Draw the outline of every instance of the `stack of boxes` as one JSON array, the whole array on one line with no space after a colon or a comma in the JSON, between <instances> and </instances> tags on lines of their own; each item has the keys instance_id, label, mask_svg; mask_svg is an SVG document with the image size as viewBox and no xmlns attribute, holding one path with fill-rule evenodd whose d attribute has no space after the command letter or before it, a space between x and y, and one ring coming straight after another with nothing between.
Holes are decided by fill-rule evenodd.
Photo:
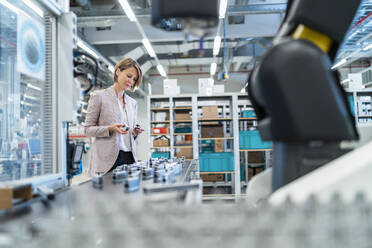
<instances>
[{"instance_id":1,"label":"stack of boxes","mask_svg":"<svg viewBox=\"0 0 372 248\"><path fill-rule=\"evenodd\" d=\"M204 140L200 143L202 143L201 153L199 154L200 168L200 172L217 172L230 171L234 170L234 160L233 153L224 152L224 139L213 139L216 138L221 138L225 137L222 125L217 121L209 121L207 122L202 122L201 133L201 138L211 138L211 140ZM218 106L203 106L202 109L202 120L218 119ZM203 174L202 177L204 181L225 181L225 174Z\"/></svg>"},{"instance_id":2,"label":"stack of boxes","mask_svg":"<svg viewBox=\"0 0 372 248\"><path fill-rule=\"evenodd\" d=\"M186 121L191 120L190 110L177 110L175 113L175 120L178 121ZM193 157L193 149L191 148L178 148L178 152L177 150L176 155L177 157L181 157L183 156L187 159L192 159ZM178 146L192 146L192 135L185 135L185 139L180 141L177 141L176 144ZM175 128L175 133L191 133L192 129L190 125L188 123L187 125L181 126Z\"/></svg>"}]
</instances>

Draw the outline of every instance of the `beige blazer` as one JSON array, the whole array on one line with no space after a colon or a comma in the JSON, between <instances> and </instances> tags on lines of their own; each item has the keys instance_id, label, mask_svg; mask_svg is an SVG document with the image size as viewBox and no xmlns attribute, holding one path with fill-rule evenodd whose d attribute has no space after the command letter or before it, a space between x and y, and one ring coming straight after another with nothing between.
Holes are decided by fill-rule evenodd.
<instances>
[{"instance_id":1,"label":"beige blazer","mask_svg":"<svg viewBox=\"0 0 372 248\"><path fill-rule=\"evenodd\" d=\"M95 138L91 146L91 152L90 167L87 173L91 176L98 172L106 173L111 169L117 158L119 153L120 134L114 131L110 136L108 128L111 125L121 123L119 106L117 100L117 95L112 85L110 88L95 91L91 94L88 106L84 127L85 136L94 137ZM131 128L130 133L137 123L137 104L134 99L125 94L126 111L127 111L129 128ZM134 159L136 160L136 145L134 136L131 134L131 146Z\"/></svg>"}]
</instances>

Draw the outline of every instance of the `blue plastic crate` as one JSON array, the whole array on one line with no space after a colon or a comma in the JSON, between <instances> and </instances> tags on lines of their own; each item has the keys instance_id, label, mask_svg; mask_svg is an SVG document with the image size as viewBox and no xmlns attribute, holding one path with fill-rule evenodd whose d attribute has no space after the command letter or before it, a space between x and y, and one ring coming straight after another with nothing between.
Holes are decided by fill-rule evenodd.
<instances>
[{"instance_id":1,"label":"blue plastic crate","mask_svg":"<svg viewBox=\"0 0 372 248\"><path fill-rule=\"evenodd\" d=\"M169 159L170 157L170 152L155 152L153 153L152 154L152 158L164 158Z\"/></svg>"},{"instance_id":2,"label":"blue plastic crate","mask_svg":"<svg viewBox=\"0 0 372 248\"><path fill-rule=\"evenodd\" d=\"M200 149L201 153L214 153L214 140L203 140L201 141L201 145Z\"/></svg>"},{"instance_id":3,"label":"blue plastic crate","mask_svg":"<svg viewBox=\"0 0 372 248\"><path fill-rule=\"evenodd\" d=\"M200 153L199 156L199 162L200 172L214 172L229 171L233 171L234 169L234 153Z\"/></svg>"},{"instance_id":4,"label":"blue plastic crate","mask_svg":"<svg viewBox=\"0 0 372 248\"><path fill-rule=\"evenodd\" d=\"M246 175L245 170L246 172L246 166L245 166L241 164L240 167L240 177L241 181L246 181ZM226 175L227 179L225 180L230 181L232 180L232 174L228 174Z\"/></svg>"},{"instance_id":5,"label":"blue plastic crate","mask_svg":"<svg viewBox=\"0 0 372 248\"><path fill-rule=\"evenodd\" d=\"M268 149L272 148L272 142L265 142L261 140L258 130L251 130L249 131L240 131L239 134L239 143L240 149Z\"/></svg>"},{"instance_id":6,"label":"blue plastic crate","mask_svg":"<svg viewBox=\"0 0 372 248\"><path fill-rule=\"evenodd\" d=\"M256 117L256 115L254 111L255 110L246 110L241 112L241 117L245 118Z\"/></svg>"},{"instance_id":7,"label":"blue plastic crate","mask_svg":"<svg viewBox=\"0 0 372 248\"><path fill-rule=\"evenodd\" d=\"M175 133L192 133L192 127L190 126L184 126L180 127L175 127Z\"/></svg>"}]
</instances>

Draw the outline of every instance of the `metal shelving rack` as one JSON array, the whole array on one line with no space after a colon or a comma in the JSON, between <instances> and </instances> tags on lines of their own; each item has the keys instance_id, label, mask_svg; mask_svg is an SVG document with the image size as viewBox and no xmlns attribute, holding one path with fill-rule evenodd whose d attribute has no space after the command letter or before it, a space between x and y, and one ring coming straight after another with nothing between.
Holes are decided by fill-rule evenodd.
<instances>
[{"instance_id":1,"label":"metal shelving rack","mask_svg":"<svg viewBox=\"0 0 372 248\"><path fill-rule=\"evenodd\" d=\"M348 96L352 96L353 100L354 114L355 122L356 124L361 123L365 123L366 121L364 120L368 120L368 122L372 122L372 112L371 110L371 114L363 115L359 114L359 108L361 105L362 104L369 104L371 108L372 106L372 89L363 89L365 90L351 91L347 91ZM367 101L361 100L360 99L361 96L369 96L370 98L371 99Z\"/></svg>"},{"instance_id":2,"label":"metal shelving rack","mask_svg":"<svg viewBox=\"0 0 372 248\"><path fill-rule=\"evenodd\" d=\"M171 157L175 157L175 149L180 148L193 148L193 159L199 159L199 141L204 140L223 140L225 149L227 146L227 142L232 142L234 157L234 171L228 172L205 172L211 174L232 174L232 182L227 182L205 183L204 186L227 186L231 186L235 195L241 195L240 164L240 157L242 153L246 162L248 161L249 151L261 151L265 152L265 166L269 168L270 155L271 149L253 149L245 150L239 148L239 128L240 122L255 121L256 118L239 118L241 110L245 110L247 107L251 107L249 99L247 95L242 93L233 93L231 94L222 94L211 96L200 96L196 94L190 94L172 97L162 96L148 96L148 105L149 133L149 147L153 148L152 141L151 128L156 124L168 124L169 130L170 146L166 148L169 149ZM201 122L217 122L222 123L224 134L229 129L232 137L204 138L200 138L201 126ZM221 110L222 117L210 119L202 119L200 115L200 109L203 105L203 101L216 101L220 100L229 101L229 104L217 104ZM185 100L191 102L191 107L186 108L191 111L191 120L174 120L174 111L186 109L183 107L175 106L175 102ZM175 137L189 134L192 134L192 145L188 146L180 146L174 145ZM179 123L188 123L192 124L192 133L174 133L174 126ZM151 114L160 111L169 111L169 120L165 121L152 121ZM153 102L161 102L165 107L151 107ZM152 148L149 152L149 157L151 157ZM229 126L226 122L230 122Z\"/></svg>"}]
</instances>

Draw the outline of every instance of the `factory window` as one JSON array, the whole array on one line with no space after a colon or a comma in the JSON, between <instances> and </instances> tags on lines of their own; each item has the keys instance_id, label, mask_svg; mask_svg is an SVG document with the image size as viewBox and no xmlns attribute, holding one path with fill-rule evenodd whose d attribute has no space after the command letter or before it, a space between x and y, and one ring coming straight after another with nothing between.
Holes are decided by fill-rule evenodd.
<instances>
[{"instance_id":1,"label":"factory window","mask_svg":"<svg viewBox=\"0 0 372 248\"><path fill-rule=\"evenodd\" d=\"M48 58L48 32L47 17L34 0L16 1L2 1L0 3L0 181L17 180L54 173L50 160L52 145L46 136L51 124L50 117L52 113L44 104L49 101L45 96L50 84L48 80L50 67L46 62Z\"/></svg>"}]
</instances>

